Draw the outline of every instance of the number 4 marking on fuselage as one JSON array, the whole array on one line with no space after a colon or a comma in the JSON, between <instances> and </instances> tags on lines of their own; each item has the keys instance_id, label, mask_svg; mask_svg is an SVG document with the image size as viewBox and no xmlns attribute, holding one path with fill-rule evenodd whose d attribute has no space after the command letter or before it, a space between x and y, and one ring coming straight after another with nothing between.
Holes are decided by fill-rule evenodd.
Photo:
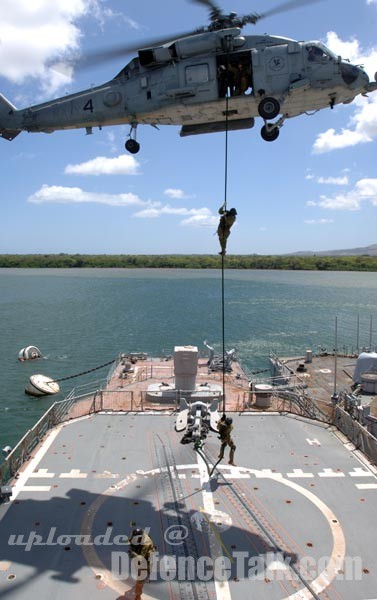
<instances>
[{"instance_id":1,"label":"number 4 marking on fuselage","mask_svg":"<svg viewBox=\"0 0 377 600\"><path fill-rule=\"evenodd\" d=\"M93 112L93 102L91 98L89 101L88 99L88 101L83 108L83 110L90 110L88 111Z\"/></svg>"}]
</instances>

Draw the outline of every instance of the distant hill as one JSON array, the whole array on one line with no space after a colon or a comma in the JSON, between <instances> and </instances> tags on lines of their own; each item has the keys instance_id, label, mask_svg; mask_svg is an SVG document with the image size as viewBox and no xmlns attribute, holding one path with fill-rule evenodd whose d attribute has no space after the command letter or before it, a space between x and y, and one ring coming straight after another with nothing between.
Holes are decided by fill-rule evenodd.
<instances>
[{"instance_id":1,"label":"distant hill","mask_svg":"<svg viewBox=\"0 0 377 600\"><path fill-rule=\"evenodd\" d=\"M288 256L363 256L361 255L377 256L377 244L373 244L366 247L361 247L349 249L331 250L313 252L315 251L304 251L292 253Z\"/></svg>"}]
</instances>

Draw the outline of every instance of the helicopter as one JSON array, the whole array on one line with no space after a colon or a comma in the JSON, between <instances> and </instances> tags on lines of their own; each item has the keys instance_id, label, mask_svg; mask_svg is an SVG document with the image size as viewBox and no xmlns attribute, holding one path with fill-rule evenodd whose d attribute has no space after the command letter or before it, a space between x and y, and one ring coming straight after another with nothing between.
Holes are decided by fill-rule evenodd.
<instances>
[{"instance_id":1,"label":"helicopter","mask_svg":"<svg viewBox=\"0 0 377 600\"><path fill-rule=\"evenodd\" d=\"M242 29L249 24L255 25L263 18L303 5L303 1L289 0L262 14L252 13L241 17L236 13L224 14L213 0L190 0L209 8L209 25L168 39L150 41L139 49L134 46L124 46L103 51L92 56L92 63L137 51L137 55L112 79L104 84L43 103L18 110L0 93L0 136L11 142L21 131L50 133L59 130L84 128L88 135L97 127L129 124L130 130L124 148L134 155L141 149L136 134L138 125L148 124L158 129L162 125L179 125L181 137L201 134L252 128L259 116L263 121L261 136L267 143L276 140L285 121L304 113L308 114L343 103L347 104L360 94L364 96L377 89L377 72L372 83L362 67L340 58L319 41L300 41L272 35L243 35Z\"/></svg>"}]
</instances>

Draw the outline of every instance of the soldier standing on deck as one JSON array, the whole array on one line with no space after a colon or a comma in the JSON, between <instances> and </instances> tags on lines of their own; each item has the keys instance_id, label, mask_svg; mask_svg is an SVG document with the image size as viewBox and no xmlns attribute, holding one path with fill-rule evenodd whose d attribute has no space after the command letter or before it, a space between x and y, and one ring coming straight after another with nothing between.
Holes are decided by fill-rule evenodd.
<instances>
[{"instance_id":1,"label":"soldier standing on deck","mask_svg":"<svg viewBox=\"0 0 377 600\"><path fill-rule=\"evenodd\" d=\"M234 461L234 455L236 447L231 437L231 432L233 429L233 421L231 417L227 417L224 413L221 418L217 424L217 428L219 432L219 438L221 441L221 445L220 452L218 458L221 460L224 456L224 452L227 445L229 446L230 450L229 456L229 460L228 464L235 466Z\"/></svg>"},{"instance_id":2,"label":"soldier standing on deck","mask_svg":"<svg viewBox=\"0 0 377 600\"><path fill-rule=\"evenodd\" d=\"M151 563L152 555L155 550L154 544L151 538L143 529L137 528L132 531L132 535L130 537L130 544L128 552L131 561L135 559L137 563L136 568L137 568L134 600L140 600L144 583L149 579L151 568Z\"/></svg>"}]
</instances>

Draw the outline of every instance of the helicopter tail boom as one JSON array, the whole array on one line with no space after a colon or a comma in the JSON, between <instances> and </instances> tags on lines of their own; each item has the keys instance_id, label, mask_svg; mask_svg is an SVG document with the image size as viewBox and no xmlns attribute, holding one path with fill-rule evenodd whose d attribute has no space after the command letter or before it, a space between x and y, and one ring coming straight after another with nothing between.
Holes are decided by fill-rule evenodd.
<instances>
[{"instance_id":1,"label":"helicopter tail boom","mask_svg":"<svg viewBox=\"0 0 377 600\"><path fill-rule=\"evenodd\" d=\"M17 109L0 93L0 137L12 141L21 131L21 130L9 128L8 126L11 122L12 116Z\"/></svg>"}]
</instances>

